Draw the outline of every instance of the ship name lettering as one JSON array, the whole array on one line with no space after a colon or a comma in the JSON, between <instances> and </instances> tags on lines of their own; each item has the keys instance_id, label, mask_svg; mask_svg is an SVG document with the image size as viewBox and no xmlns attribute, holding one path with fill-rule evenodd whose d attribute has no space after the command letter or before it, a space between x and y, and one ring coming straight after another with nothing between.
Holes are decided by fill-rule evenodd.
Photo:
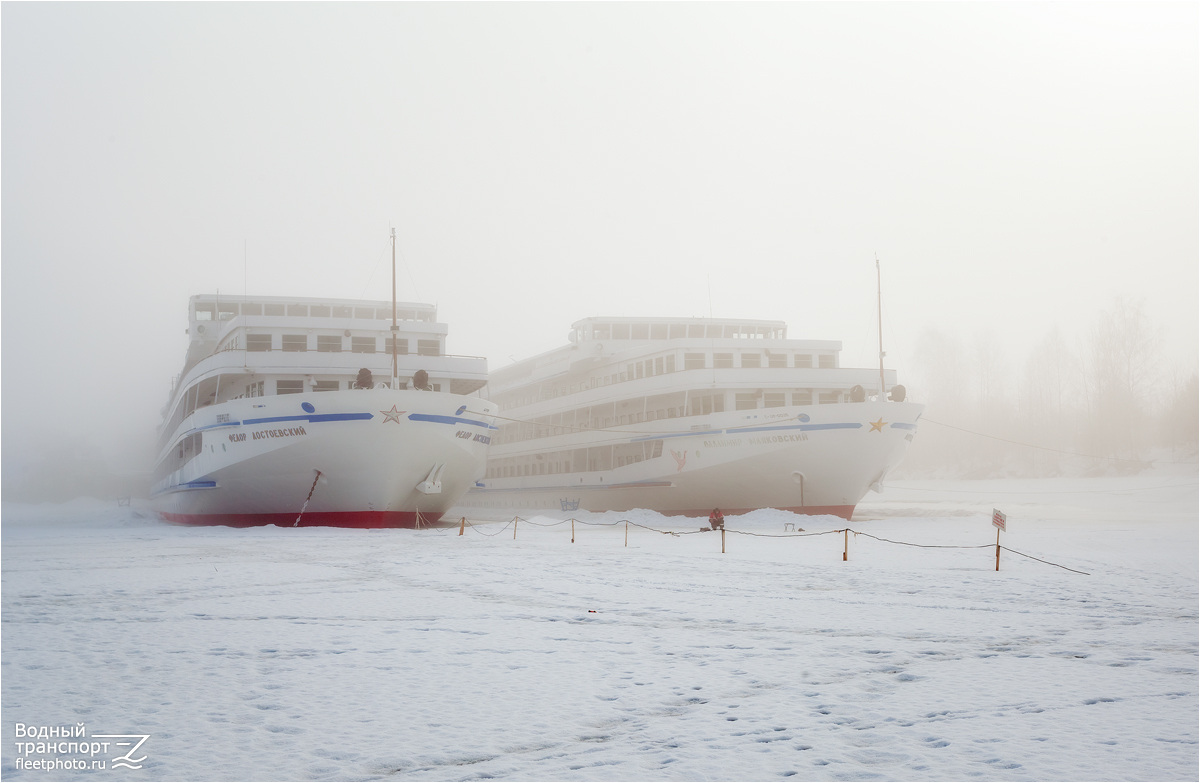
<instances>
[{"instance_id":1,"label":"ship name lettering","mask_svg":"<svg viewBox=\"0 0 1200 783\"><path fill-rule=\"evenodd\" d=\"M708 440L704 441L704 446L707 448L734 446L740 446L743 441L739 438L735 438L731 439L724 439Z\"/></svg>"},{"instance_id":2,"label":"ship name lettering","mask_svg":"<svg viewBox=\"0 0 1200 783\"><path fill-rule=\"evenodd\" d=\"M456 438L463 439L469 439L472 437L472 433L468 431L462 430L456 431Z\"/></svg>"},{"instance_id":3,"label":"ship name lettering","mask_svg":"<svg viewBox=\"0 0 1200 783\"><path fill-rule=\"evenodd\" d=\"M491 437L486 435L480 434L475 434L473 439L475 443L476 442L482 443L486 445L490 445L491 441Z\"/></svg>"},{"instance_id":4,"label":"ship name lettering","mask_svg":"<svg viewBox=\"0 0 1200 783\"><path fill-rule=\"evenodd\" d=\"M807 441L808 437L806 433L795 433L791 434L781 434L766 436L751 437L750 442L755 445L763 445L777 443Z\"/></svg>"},{"instance_id":5,"label":"ship name lettering","mask_svg":"<svg viewBox=\"0 0 1200 783\"><path fill-rule=\"evenodd\" d=\"M255 440L274 438L300 436L306 435L305 429L301 426L287 428L264 430L252 433L252 438Z\"/></svg>"},{"instance_id":6,"label":"ship name lettering","mask_svg":"<svg viewBox=\"0 0 1200 783\"><path fill-rule=\"evenodd\" d=\"M230 442L242 442L246 440L246 433L233 433L228 436Z\"/></svg>"}]
</instances>

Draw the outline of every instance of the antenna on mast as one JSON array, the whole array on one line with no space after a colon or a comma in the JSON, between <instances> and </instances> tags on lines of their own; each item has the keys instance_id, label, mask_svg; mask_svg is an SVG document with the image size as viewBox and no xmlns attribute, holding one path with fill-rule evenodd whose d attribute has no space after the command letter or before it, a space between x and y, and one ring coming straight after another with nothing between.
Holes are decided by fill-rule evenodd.
<instances>
[{"instance_id":1,"label":"antenna on mast","mask_svg":"<svg viewBox=\"0 0 1200 783\"><path fill-rule=\"evenodd\" d=\"M877 284L877 305L878 309L880 380L880 402L886 398L886 389L884 371L884 360L882 318L881 278L880 265L876 252Z\"/></svg>"},{"instance_id":2,"label":"antenna on mast","mask_svg":"<svg viewBox=\"0 0 1200 783\"><path fill-rule=\"evenodd\" d=\"M392 270L392 323L391 327L392 341L392 389L398 389L398 357L397 352L398 332L396 290L396 276L395 253L396 232L394 226L391 230Z\"/></svg>"}]
</instances>

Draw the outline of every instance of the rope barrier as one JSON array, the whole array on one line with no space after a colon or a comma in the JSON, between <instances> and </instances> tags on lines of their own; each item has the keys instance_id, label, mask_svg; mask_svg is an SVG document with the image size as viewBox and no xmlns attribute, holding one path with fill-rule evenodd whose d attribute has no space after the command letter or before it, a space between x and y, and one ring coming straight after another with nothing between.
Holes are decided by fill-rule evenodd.
<instances>
[{"instance_id":1,"label":"rope barrier","mask_svg":"<svg viewBox=\"0 0 1200 783\"><path fill-rule=\"evenodd\" d=\"M884 543L926 549L990 549L994 547L1049 565L1082 575L1090 575L1090 573L1078 570L997 544L967 545L953 545L923 544L889 539L849 528L843 528L814 532L803 531L794 533L773 534L723 528L703 528L682 531L658 529L629 519L622 519L611 522L586 521L574 518L547 523L541 523L517 516L493 533L485 533L474 525L468 525L472 530L486 537L495 537L521 521L542 528L553 528L564 524L577 522L583 525L598 527L614 527L622 524L665 535L676 537L701 533L721 531L749 537L768 538L799 538L852 533L856 536L862 536Z\"/></svg>"},{"instance_id":2,"label":"rope barrier","mask_svg":"<svg viewBox=\"0 0 1200 783\"><path fill-rule=\"evenodd\" d=\"M485 533L473 525L469 525L470 529L475 532L486 537L494 537L507 530L509 526L514 524L515 519L506 523L504 527L494 533Z\"/></svg>"},{"instance_id":3,"label":"rope barrier","mask_svg":"<svg viewBox=\"0 0 1200 783\"><path fill-rule=\"evenodd\" d=\"M1069 571L1084 575L1091 575L1087 572L1084 572L1073 569L1023 553L1009 548L1009 547L1001 545L1000 548L1002 549L1022 556L1031 559Z\"/></svg>"},{"instance_id":4,"label":"rope barrier","mask_svg":"<svg viewBox=\"0 0 1200 783\"><path fill-rule=\"evenodd\" d=\"M975 545L939 545L917 544L909 542L896 541L882 538L871 534L855 531L851 529L849 532L883 542L888 543L919 548L971 549L992 548L995 544Z\"/></svg>"}]
</instances>

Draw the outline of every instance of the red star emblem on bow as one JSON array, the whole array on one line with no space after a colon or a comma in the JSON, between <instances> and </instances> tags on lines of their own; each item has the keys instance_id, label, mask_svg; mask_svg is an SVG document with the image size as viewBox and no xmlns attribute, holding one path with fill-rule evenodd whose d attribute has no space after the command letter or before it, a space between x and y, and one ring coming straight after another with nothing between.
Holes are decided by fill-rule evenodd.
<instances>
[{"instance_id":1,"label":"red star emblem on bow","mask_svg":"<svg viewBox=\"0 0 1200 783\"><path fill-rule=\"evenodd\" d=\"M399 424L400 422L400 416L404 415L407 411L399 411L394 404L390 410L391 411L380 411L384 418L382 423L386 423L389 421L393 421Z\"/></svg>"}]
</instances>

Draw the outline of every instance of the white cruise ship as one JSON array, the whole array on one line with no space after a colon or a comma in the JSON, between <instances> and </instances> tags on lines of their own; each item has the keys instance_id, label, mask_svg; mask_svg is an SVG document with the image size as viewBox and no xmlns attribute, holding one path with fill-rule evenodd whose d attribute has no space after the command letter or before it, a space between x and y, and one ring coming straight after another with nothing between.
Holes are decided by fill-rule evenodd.
<instances>
[{"instance_id":1,"label":"white cruise ship","mask_svg":"<svg viewBox=\"0 0 1200 783\"><path fill-rule=\"evenodd\" d=\"M190 298L187 358L163 414L153 496L157 511L168 520L189 524L376 527L410 527L438 520L484 472L487 450L495 432L494 405L477 395L487 377L486 359L446 354L447 325L437 322L435 307L423 304L279 297L224 297L203 295Z\"/></svg>"},{"instance_id":2,"label":"white cruise ship","mask_svg":"<svg viewBox=\"0 0 1200 783\"><path fill-rule=\"evenodd\" d=\"M484 478L464 498L463 505L476 515L648 509L671 515L707 516L715 507L730 515L761 508L777 508L805 514L833 514L849 519L857 503L897 465L914 435L923 406L907 402L893 370L841 368L839 362L840 342L788 339L786 323L764 320L632 318L595 318L577 321L570 332L570 344L492 372L487 395L499 408L499 424Z\"/></svg>"}]
</instances>

